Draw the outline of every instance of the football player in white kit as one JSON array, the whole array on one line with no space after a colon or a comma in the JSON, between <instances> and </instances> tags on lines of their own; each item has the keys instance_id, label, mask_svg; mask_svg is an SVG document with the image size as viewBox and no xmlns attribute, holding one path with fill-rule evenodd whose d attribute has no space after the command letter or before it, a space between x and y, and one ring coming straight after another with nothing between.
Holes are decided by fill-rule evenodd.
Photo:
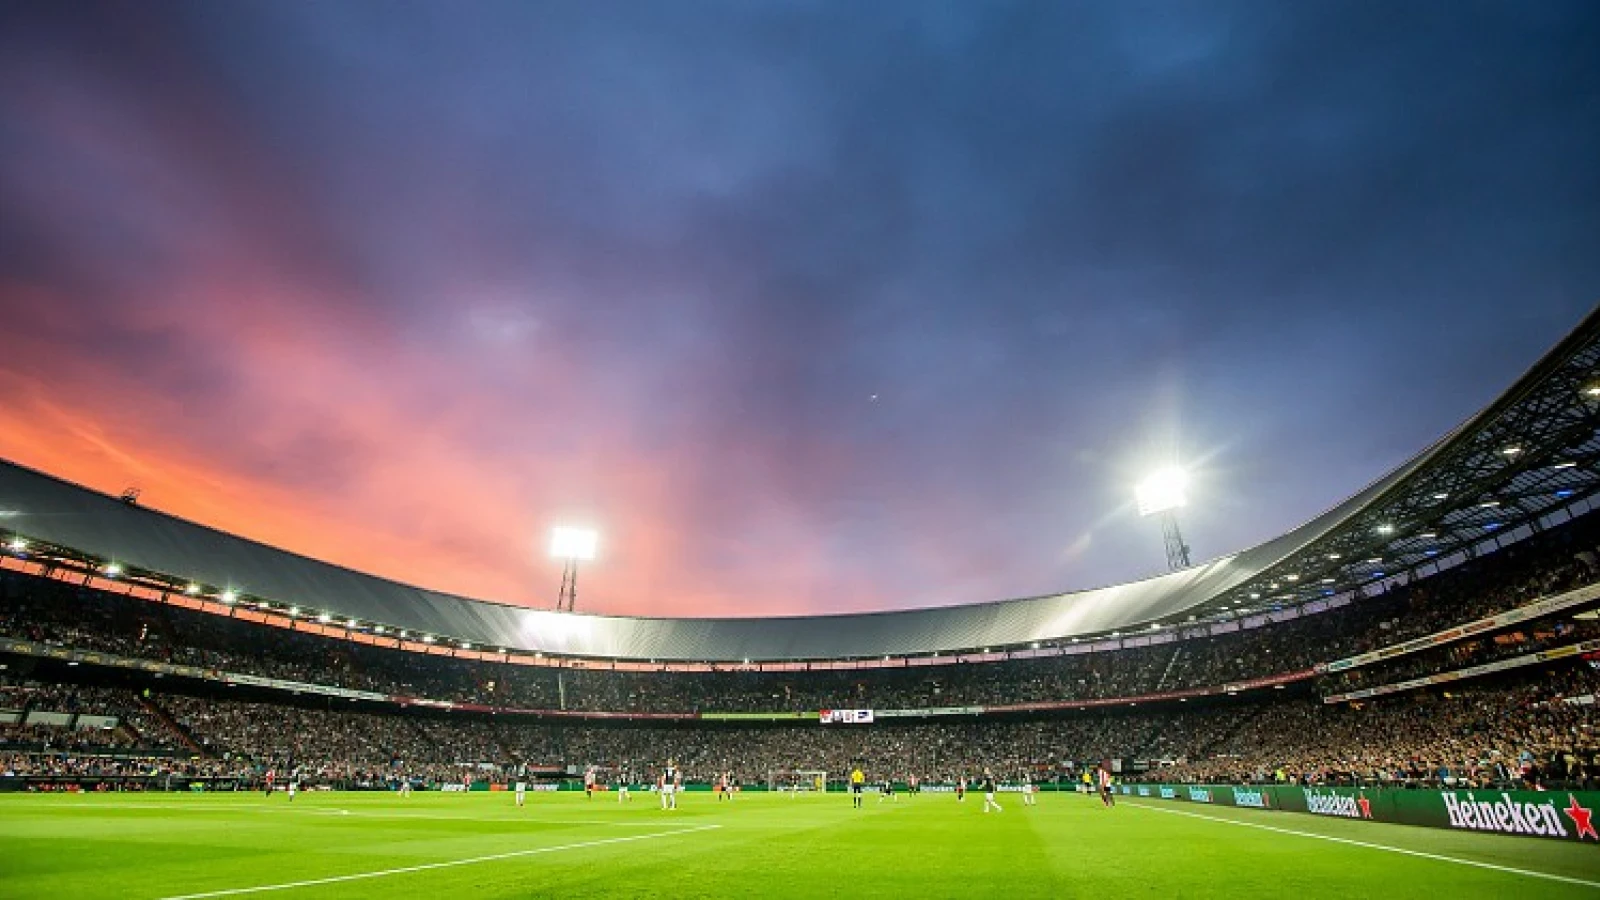
<instances>
[{"instance_id":1,"label":"football player in white kit","mask_svg":"<svg viewBox=\"0 0 1600 900\"><path fill-rule=\"evenodd\" d=\"M625 770L618 772L616 783L619 803L630 801L629 790L629 786L630 774Z\"/></svg>"},{"instance_id":2,"label":"football player in white kit","mask_svg":"<svg viewBox=\"0 0 1600 900\"><path fill-rule=\"evenodd\" d=\"M514 784L515 796L515 805L522 808L525 804L527 783L526 785L525 774L520 769L516 776L516 780Z\"/></svg>"},{"instance_id":3,"label":"football player in white kit","mask_svg":"<svg viewBox=\"0 0 1600 900\"><path fill-rule=\"evenodd\" d=\"M681 782L681 774L674 760L669 759L666 767L662 771L658 779L659 790L663 810L676 810L676 794Z\"/></svg>"},{"instance_id":4,"label":"football player in white kit","mask_svg":"<svg viewBox=\"0 0 1600 900\"><path fill-rule=\"evenodd\" d=\"M1036 805L1035 793L1036 789L1029 775L1025 773L1021 777L1021 786L1022 800L1025 806L1032 806Z\"/></svg>"}]
</instances>

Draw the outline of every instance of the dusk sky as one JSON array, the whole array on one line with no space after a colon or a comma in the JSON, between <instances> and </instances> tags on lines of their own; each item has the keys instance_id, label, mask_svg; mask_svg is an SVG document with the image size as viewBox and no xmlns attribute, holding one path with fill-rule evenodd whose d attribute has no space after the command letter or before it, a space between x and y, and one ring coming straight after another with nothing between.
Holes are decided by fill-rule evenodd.
<instances>
[{"instance_id":1,"label":"dusk sky","mask_svg":"<svg viewBox=\"0 0 1600 900\"><path fill-rule=\"evenodd\" d=\"M561 568L544 557L550 526L574 522L599 528L601 557L581 573L580 612L757 615L955 604L1083 588L1154 575L1166 567L1158 525L1135 515L1132 487L1149 467L1180 457L1197 479L1182 521L1198 560L1234 551L1286 531L1360 489L1492 400L1600 300L1600 2L1571 2L905 2L360 2L8 2L0 7L0 456L112 493L137 484L146 505L350 567L486 599L552 606Z\"/></svg>"}]
</instances>

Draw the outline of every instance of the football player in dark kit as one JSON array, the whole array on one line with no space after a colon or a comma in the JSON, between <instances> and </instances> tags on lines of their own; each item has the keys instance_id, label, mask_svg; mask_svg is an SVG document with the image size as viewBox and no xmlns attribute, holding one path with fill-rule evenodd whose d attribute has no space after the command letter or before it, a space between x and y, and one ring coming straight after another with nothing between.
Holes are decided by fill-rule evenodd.
<instances>
[{"instance_id":1,"label":"football player in dark kit","mask_svg":"<svg viewBox=\"0 0 1600 900\"><path fill-rule=\"evenodd\" d=\"M1001 805L994 799L997 788L996 780L991 770L986 766L981 781L982 790L985 796L984 813L989 813L991 805L996 812L1003 812Z\"/></svg>"}]
</instances>

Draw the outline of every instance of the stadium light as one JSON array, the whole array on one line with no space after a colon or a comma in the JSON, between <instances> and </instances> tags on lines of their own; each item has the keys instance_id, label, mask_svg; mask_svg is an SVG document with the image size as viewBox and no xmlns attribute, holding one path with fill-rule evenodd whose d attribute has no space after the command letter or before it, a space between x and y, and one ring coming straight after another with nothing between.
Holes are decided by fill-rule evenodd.
<instances>
[{"instance_id":1,"label":"stadium light","mask_svg":"<svg viewBox=\"0 0 1600 900\"><path fill-rule=\"evenodd\" d=\"M104 566L102 571L107 577L114 578L120 575L123 570L121 565L113 562Z\"/></svg>"},{"instance_id":2,"label":"stadium light","mask_svg":"<svg viewBox=\"0 0 1600 900\"><path fill-rule=\"evenodd\" d=\"M322 624L327 624L332 622L332 616L327 613L322 613L317 616L317 621Z\"/></svg>"},{"instance_id":3,"label":"stadium light","mask_svg":"<svg viewBox=\"0 0 1600 900\"><path fill-rule=\"evenodd\" d=\"M1390 535L1395 531L1395 527L1391 524L1386 523L1376 526L1376 532L1381 535Z\"/></svg>"},{"instance_id":4,"label":"stadium light","mask_svg":"<svg viewBox=\"0 0 1600 900\"><path fill-rule=\"evenodd\" d=\"M292 606L288 608L287 612L290 617L298 617L301 611L299 607L295 606Z\"/></svg>"},{"instance_id":5,"label":"stadium light","mask_svg":"<svg viewBox=\"0 0 1600 900\"><path fill-rule=\"evenodd\" d=\"M597 547L597 533L591 529L562 526L553 529L550 550L551 557L587 561L594 559Z\"/></svg>"},{"instance_id":6,"label":"stadium light","mask_svg":"<svg viewBox=\"0 0 1600 900\"><path fill-rule=\"evenodd\" d=\"M1160 515L1169 569L1175 571L1191 567L1189 549L1183 539L1175 511L1187 504L1188 473L1179 466L1169 466L1158 470L1147 477L1136 488L1137 509L1141 517Z\"/></svg>"},{"instance_id":7,"label":"stadium light","mask_svg":"<svg viewBox=\"0 0 1600 900\"><path fill-rule=\"evenodd\" d=\"M597 533L592 529L567 526L553 528L550 547L550 556L563 561L563 575L556 610L575 611L577 572L579 561L590 561L595 558L597 546Z\"/></svg>"},{"instance_id":8,"label":"stadium light","mask_svg":"<svg viewBox=\"0 0 1600 900\"><path fill-rule=\"evenodd\" d=\"M8 544L8 548L15 553L21 553L25 552L28 546L27 540L20 537L13 537Z\"/></svg>"},{"instance_id":9,"label":"stadium light","mask_svg":"<svg viewBox=\"0 0 1600 900\"><path fill-rule=\"evenodd\" d=\"M1138 485L1136 492L1139 514L1145 517L1187 505L1188 474L1178 466L1170 466L1154 472Z\"/></svg>"},{"instance_id":10,"label":"stadium light","mask_svg":"<svg viewBox=\"0 0 1600 900\"><path fill-rule=\"evenodd\" d=\"M223 603L231 605L237 601L237 593L231 589L227 589L221 593L220 598Z\"/></svg>"},{"instance_id":11,"label":"stadium light","mask_svg":"<svg viewBox=\"0 0 1600 900\"><path fill-rule=\"evenodd\" d=\"M199 585L195 583L188 583L184 590L184 594L191 596L199 595L201 589Z\"/></svg>"}]
</instances>

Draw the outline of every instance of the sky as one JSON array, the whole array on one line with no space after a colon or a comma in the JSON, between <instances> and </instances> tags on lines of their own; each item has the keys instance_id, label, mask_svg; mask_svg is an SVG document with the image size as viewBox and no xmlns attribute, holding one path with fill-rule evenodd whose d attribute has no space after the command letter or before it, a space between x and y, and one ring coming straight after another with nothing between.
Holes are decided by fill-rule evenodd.
<instances>
[{"instance_id":1,"label":"sky","mask_svg":"<svg viewBox=\"0 0 1600 900\"><path fill-rule=\"evenodd\" d=\"M1182 523L1197 560L1226 554L1280 534L1358 491L1493 399L1600 301L1600 7L1578 2L1219 2L660 0L12 3L0 4L0 456L112 493L138 485L145 505L353 568L484 599L551 607L561 578L544 545L558 523L596 527L600 557L580 572L580 612L739 616L903 608L1036 595L1148 577L1166 568L1159 526L1136 515L1132 487L1152 467L1178 460L1193 471Z\"/></svg>"}]
</instances>

